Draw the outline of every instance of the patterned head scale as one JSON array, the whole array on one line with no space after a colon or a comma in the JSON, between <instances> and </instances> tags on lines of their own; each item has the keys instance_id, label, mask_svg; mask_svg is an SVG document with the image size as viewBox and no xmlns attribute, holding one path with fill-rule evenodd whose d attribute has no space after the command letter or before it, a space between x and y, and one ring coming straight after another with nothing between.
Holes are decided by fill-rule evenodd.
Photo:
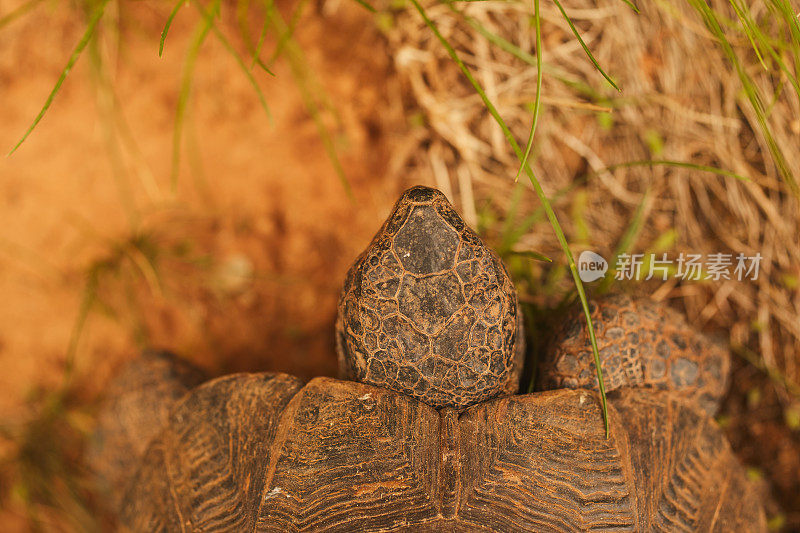
<instances>
[{"instance_id":1,"label":"patterned head scale","mask_svg":"<svg viewBox=\"0 0 800 533\"><path fill-rule=\"evenodd\" d=\"M399 200L384 225L348 272L340 301L337 325L337 349L342 371L348 377L410 395L434 407L463 408L500 394L516 393L524 350L521 315L514 287L501 261L462 220L440 191L419 186L407 190Z\"/></svg>"}]
</instances>

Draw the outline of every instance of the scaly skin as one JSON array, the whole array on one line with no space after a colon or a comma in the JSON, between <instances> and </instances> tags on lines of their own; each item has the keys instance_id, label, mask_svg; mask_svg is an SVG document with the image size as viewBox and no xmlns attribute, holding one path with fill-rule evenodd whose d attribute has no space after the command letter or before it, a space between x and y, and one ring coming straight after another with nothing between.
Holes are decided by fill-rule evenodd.
<instances>
[{"instance_id":1,"label":"scaly skin","mask_svg":"<svg viewBox=\"0 0 800 533\"><path fill-rule=\"evenodd\" d=\"M344 376L409 395L435 407L463 408L501 394L511 394L517 391L524 349L521 314L513 285L501 261L460 218L441 192L425 187L413 187L400 198L384 225L348 272L340 302L337 326L337 349Z\"/></svg>"},{"instance_id":2,"label":"scaly skin","mask_svg":"<svg viewBox=\"0 0 800 533\"><path fill-rule=\"evenodd\" d=\"M680 314L666 306L660 306L645 298L635 299L626 295L618 294L596 300L591 306L604 380L608 392L624 387L637 387L668 390L695 403L711 415L715 413L726 388L730 363L727 351L691 327ZM540 387L546 389L579 388L597 388L596 372L583 313L576 311L564 321L563 326L553 338L546 358L540 366Z\"/></svg>"}]
</instances>

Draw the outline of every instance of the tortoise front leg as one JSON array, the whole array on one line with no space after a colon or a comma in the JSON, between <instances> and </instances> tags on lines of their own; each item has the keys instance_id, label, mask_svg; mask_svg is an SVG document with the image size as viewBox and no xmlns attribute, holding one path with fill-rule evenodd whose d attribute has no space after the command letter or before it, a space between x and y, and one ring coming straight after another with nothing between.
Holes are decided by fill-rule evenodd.
<instances>
[{"instance_id":1,"label":"tortoise front leg","mask_svg":"<svg viewBox=\"0 0 800 533\"><path fill-rule=\"evenodd\" d=\"M720 399L726 389L730 364L728 351L691 327L681 315L669 307L659 305L646 298L632 298L626 295L618 294L595 300L591 307L606 390L610 392L625 387L660 389L670 391L690 401L712 415L717 411ZM596 372L584 317L577 311L564 321L563 326L555 333L540 369L538 384L541 389L578 388L597 388Z\"/></svg>"}]
</instances>

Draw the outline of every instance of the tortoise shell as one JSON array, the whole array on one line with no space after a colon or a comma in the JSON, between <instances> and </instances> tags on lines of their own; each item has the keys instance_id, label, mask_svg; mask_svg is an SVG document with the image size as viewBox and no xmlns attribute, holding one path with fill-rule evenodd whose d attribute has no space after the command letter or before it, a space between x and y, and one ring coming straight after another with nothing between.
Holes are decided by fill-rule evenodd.
<instances>
[{"instance_id":1,"label":"tortoise shell","mask_svg":"<svg viewBox=\"0 0 800 533\"><path fill-rule=\"evenodd\" d=\"M723 435L704 412L665 391L624 389L610 401L611 438L606 439L595 394L585 390L558 390L489 400L459 412L451 408L439 410L406 395L360 383L317 377L304 386L297 378L279 374L237 374L219 378L198 387L176 404L163 431L150 445L124 496L120 521L133 531L342 531L732 531L756 531L764 528L763 513Z\"/></svg>"},{"instance_id":2,"label":"tortoise shell","mask_svg":"<svg viewBox=\"0 0 800 533\"><path fill-rule=\"evenodd\" d=\"M112 498L111 506L117 506L122 495L119 489L130 477L132 471L137 469L142 456L150 443L168 422L171 408L191 389L208 379L201 370L169 353L147 350L132 364L127 365L115 379L112 386L113 400L106 402L99 416L94 440L103 445L91 447L86 461L103 474L99 490Z\"/></svg>"},{"instance_id":3,"label":"tortoise shell","mask_svg":"<svg viewBox=\"0 0 800 533\"><path fill-rule=\"evenodd\" d=\"M596 392L586 388L565 388L514 396L520 360L520 333L504 334L497 350L488 350L505 370L492 371L493 360L481 370L487 388L459 370L489 339L472 344L472 332L482 324L518 328L522 317L503 266L471 235L441 194L417 187L405 194L381 231L351 271L342 297L337 331L342 364L362 382L317 377L306 384L284 374L234 374L193 387L198 374L183 370L186 364L164 353L134 360L113 386L94 444L94 458L129 456L129 461L96 461L97 474L119 495L113 498L122 528L135 531L497 531L765 531L765 519L760 503L723 435L709 415L728 376L726 352L698 351L696 379L659 379L641 342L652 342L648 328L656 328L656 342L666 333L683 336L670 341L690 347L705 340L677 319L642 301L613 299L594 303L594 318L602 342L614 341L632 362L618 368L641 368L643 378L619 380L609 398L610 438L606 438ZM591 387L580 364L560 362L584 349L579 326L572 325L554 336L552 363L544 365L542 383ZM448 286L429 293L401 290L430 276L437 285L464 261L478 261L473 277L458 277L459 307L439 302ZM385 326L405 308L418 304L428 309L402 317L425 334L423 358L402 347L404 330ZM471 340L450 345L455 352L435 352L434 339L451 329ZM689 352L663 351L664 375L670 376ZM499 296L500 314L469 302L480 292ZM371 331L396 349L391 355L369 351ZM406 250L421 257L417 267L392 265ZM373 361L396 364L398 371L374 375ZM374 292L390 278L398 281L387 298ZM704 368L708 358L722 358L716 371ZM381 309L379 300L389 300L388 311L373 317L368 313ZM423 366L424 360L449 360L450 366ZM468 251L458 260L465 242L473 243ZM139 442L150 440L142 454ZM405 365L418 373L400 372ZM603 313L609 304L618 312ZM616 380L610 358L608 372ZM446 306L450 317L437 313Z\"/></svg>"}]
</instances>

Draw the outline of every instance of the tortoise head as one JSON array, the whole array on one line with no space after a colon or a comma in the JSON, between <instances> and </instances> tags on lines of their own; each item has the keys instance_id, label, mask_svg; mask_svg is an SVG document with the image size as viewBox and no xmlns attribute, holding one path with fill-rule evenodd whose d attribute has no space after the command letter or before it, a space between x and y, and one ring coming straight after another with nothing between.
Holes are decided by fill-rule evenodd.
<instances>
[{"instance_id":1,"label":"tortoise head","mask_svg":"<svg viewBox=\"0 0 800 533\"><path fill-rule=\"evenodd\" d=\"M342 373L347 377L407 394L435 407L463 408L500 394L511 394L517 390L524 349L521 314L514 287L501 261L462 220L441 192L417 185L404 193L375 237L348 272L339 305L337 324L337 349Z\"/></svg>"}]
</instances>

